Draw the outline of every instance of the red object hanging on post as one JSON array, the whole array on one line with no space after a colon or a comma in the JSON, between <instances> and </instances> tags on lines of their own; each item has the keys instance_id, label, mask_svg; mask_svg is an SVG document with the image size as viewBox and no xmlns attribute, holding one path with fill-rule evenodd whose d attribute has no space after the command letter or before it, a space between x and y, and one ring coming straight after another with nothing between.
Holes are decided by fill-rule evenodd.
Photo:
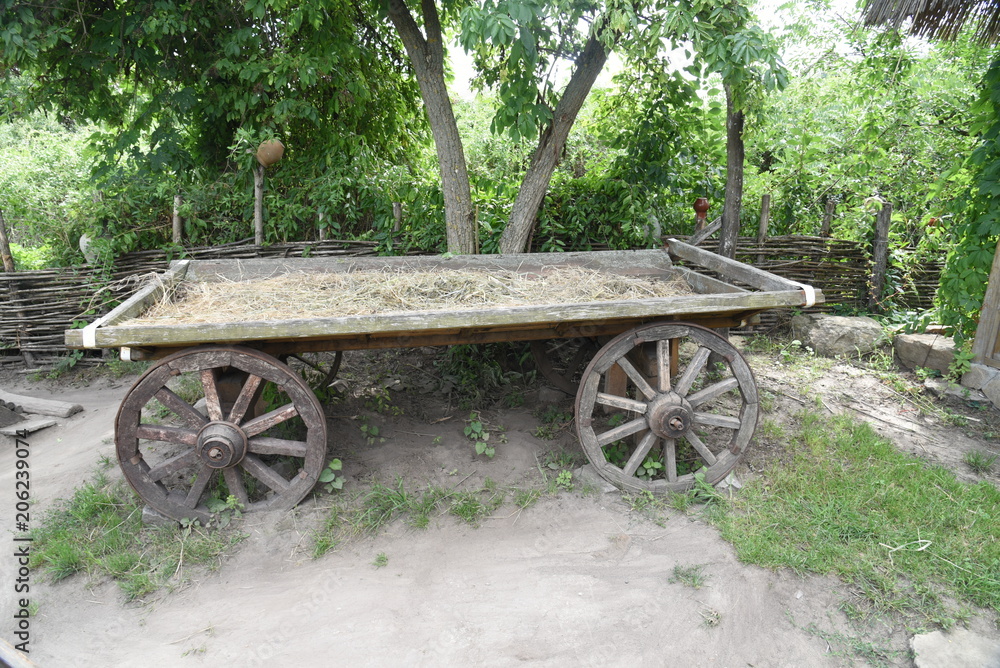
<instances>
[{"instance_id":1,"label":"red object hanging on post","mask_svg":"<svg viewBox=\"0 0 1000 668\"><path fill-rule=\"evenodd\" d=\"M695 232L702 230L705 226L707 218L707 212L710 206L707 198L703 197L698 197L693 205L696 215L696 219Z\"/></svg>"}]
</instances>

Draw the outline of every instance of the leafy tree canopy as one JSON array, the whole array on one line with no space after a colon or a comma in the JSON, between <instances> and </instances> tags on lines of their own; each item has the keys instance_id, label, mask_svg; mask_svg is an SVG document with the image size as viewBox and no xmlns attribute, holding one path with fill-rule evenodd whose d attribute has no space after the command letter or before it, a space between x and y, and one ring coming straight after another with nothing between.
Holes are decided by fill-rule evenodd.
<instances>
[{"instance_id":1,"label":"leafy tree canopy","mask_svg":"<svg viewBox=\"0 0 1000 668\"><path fill-rule=\"evenodd\" d=\"M108 167L125 154L156 172L225 167L238 128L280 136L294 148L321 147L325 150L346 146L345 137L359 136L372 151L397 157L406 150L415 90L405 75L401 48L355 4L339 0L298 3L285 0L259 0L212 2L157 0L96 1L50 0L27 3L0 1L0 67L8 90L17 75L27 75L31 83L19 99L6 98L8 116L32 109L54 110L102 124L110 131L103 139Z\"/></svg>"}]
</instances>

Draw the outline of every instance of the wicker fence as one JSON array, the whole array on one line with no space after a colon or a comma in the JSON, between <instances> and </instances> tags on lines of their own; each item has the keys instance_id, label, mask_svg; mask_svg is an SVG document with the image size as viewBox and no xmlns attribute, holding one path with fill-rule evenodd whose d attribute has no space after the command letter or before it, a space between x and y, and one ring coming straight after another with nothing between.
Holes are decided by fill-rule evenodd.
<instances>
[{"instance_id":1,"label":"wicker fence","mask_svg":"<svg viewBox=\"0 0 1000 668\"><path fill-rule=\"evenodd\" d=\"M90 320L133 291L144 274L165 269L171 260L164 251L141 251L119 258L112 273L86 265L67 269L0 273L0 363L40 368L51 366L64 357L63 334L75 321ZM828 301L820 309L829 310L838 305L847 308L863 308L871 270L867 249L858 243L818 237L778 236L761 243L750 237L740 237L737 259L785 277L821 288ZM243 244L187 249L185 257L200 259L278 257L362 256L375 254L375 244L371 242L343 241L285 243L263 247ZM929 265L911 273L917 278L895 301L910 308L926 308L931 305L940 272L940 266ZM773 325L781 321L781 316L770 315L764 324ZM714 241L702 244L714 251Z\"/></svg>"}]
</instances>

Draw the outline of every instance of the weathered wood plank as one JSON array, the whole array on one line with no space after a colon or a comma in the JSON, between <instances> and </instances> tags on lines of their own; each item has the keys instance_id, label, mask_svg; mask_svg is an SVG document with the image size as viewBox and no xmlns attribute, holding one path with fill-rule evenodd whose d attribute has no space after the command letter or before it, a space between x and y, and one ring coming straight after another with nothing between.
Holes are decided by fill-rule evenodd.
<instances>
[{"instance_id":1,"label":"weathered wood plank","mask_svg":"<svg viewBox=\"0 0 1000 668\"><path fill-rule=\"evenodd\" d=\"M461 329L413 333L403 341L394 332L384 333L374 332L363 337L352 335L338 337L298 338L279 337L248 343L251 347L274 356L293 353L381 349L407 347L440 346L476 343L493 343L503 341L528 341L557 338L594 337L613 337L640 325L667 320L682 320L709 328L734 327L751 319L758 311L741 311L719 314L668 316L649 316L640 318L578 323L548 323L520 328L485 329L472 331ZM123 347L123 360L132 361L161 359L188 346L190 344L167 345L152 347Z\"/></svg>"},{"instance_id":2,"label":"weathered wood plank","mask_svg":"<svg viewBox=\"0 0 1000 668\"><path fill-rule=\"evenodd\" d=\"M101 326L112 326L125 320L137 317L150 306L162 297L165 291L170 289L184 278L190 264L191 260L182 260L171 263L171 267L159 278L148 282L128 299L101 319Z\"/></svg>"},{"instance_id":3,"label":"weathered wood plank","mask_svg":"<svg viewBox=\"0 0 1000 668\"><path fill-rule=\"evenodd\" d=\"M983 363L993 357L1000 331L1000 243L998 241L991 269L973 345L974 362Z\"/></svg>"},{"instance_id":4,"label":"weathered wood plank","mask_svg":"<svg viewBox=\"0 0 1000 668\"><path fill-rule=\"evenodd\" d=\"M780 292L736 293L709 295L691 295L655 299L560 305L540 305L474 310L408 312L326 318L220 323L178 324L102 327L95 331L96 347L178 346L204 343L358 337L356 348L368 348L364 341L374 333L398 337L397 346L422 345L409 343L408 339L423 336L436 330L453 331L515 330L552 323L577 323L576 329L584 329L586 323L646 317L668 319L672 316L682 316L686 319L705 314L716 315L741 312L754 312L782 306L801 306L803 302L802 290L795 289ZM68 330L65 335L67 348L83 348L82 330Z\"/></svg>"},{"instance_id":5,"label":"weathered wood plank","mask_svg":"<svg viewBox=\"0 0 1000 668\"><path fill-rule=\"evenodd\" d=\"M725 278L732 279L764 291L779 291L800 288L793 282L766 271L754 267L681 242L672 238L669 242L669 248L672 255L694 263L706 269L716 272Z\"/></svg>"}]
</instances>

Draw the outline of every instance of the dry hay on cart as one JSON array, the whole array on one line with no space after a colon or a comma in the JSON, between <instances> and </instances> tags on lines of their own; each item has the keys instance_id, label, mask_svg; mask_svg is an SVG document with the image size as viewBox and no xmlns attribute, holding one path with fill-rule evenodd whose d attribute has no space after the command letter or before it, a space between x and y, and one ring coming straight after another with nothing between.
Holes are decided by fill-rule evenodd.
<instances>
[{"instance_id":1,"label":"dry hay on cart","mask_svg":"<svg viewBox=\"0 0 1000 668\"><path fill-rule=\"evenodd\" d=\"M661 298L694 293L682 278L674 276L664 279L621 275L577 267L553 267L535 275L503 270L363 271L340 273L290 273L252 281L183 282L165 299L129 324L219 323L306 318L315 318L420 311L459 310L471 308L564 304Z\"/></svg>"}]
</instances>

